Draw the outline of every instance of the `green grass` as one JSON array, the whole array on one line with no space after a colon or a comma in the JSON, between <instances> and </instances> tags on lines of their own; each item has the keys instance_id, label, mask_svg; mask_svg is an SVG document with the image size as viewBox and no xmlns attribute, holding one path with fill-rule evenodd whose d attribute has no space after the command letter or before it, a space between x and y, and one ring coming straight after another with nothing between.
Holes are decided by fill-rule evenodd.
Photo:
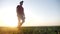
<instances>
[{"instance_id":1,"label":"green grass","mask_svg":"<svg viewBox=\"0 0 60 34\"><path fill-rule=\"evenodd\" d=\"M47 27L22 27L22 32L25 34L58 34L59 31L60 33L60 27L58 26L49 26Z\"/></svg>"},{"instance_id":2,"label":"green grass","mask_svg":"<svg viewBox=\"0 0 60 34\"><path fill-rule=\"evenodd\" d=\"M20 31L20 33L19 33L16 31L10 31L4 32L0 30L0 34L2 33L6 34L4 33L13 34L23 34L21 33L26 34L58 34L58 32L60 32L60 26L44 26L40 27L38 26L36 27L22 27ZM7 29L8 31L8 28ZM59 34L60 34L60 33L59 33Z\"/></svg>"}]
</instances>

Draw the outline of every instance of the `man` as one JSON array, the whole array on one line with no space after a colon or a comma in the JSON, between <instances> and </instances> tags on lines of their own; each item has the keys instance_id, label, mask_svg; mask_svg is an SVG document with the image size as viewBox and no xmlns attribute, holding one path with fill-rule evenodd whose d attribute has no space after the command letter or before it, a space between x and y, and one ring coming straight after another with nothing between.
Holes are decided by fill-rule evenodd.
<instances>
[{"instance_id":1,"label":"man","mask_svg":"<svg viewBox=\"0 0 60 34\"><path fill-rule=\"evenodd\" d=\"M17 6L17 12L18 22L18 26L22 25L25 21L25 19L24 8L22 7L23 3L23 0L22 2L21 0L20 5ZM22 19L22 23L21 21Z\"/></svg>"}]
</instances>

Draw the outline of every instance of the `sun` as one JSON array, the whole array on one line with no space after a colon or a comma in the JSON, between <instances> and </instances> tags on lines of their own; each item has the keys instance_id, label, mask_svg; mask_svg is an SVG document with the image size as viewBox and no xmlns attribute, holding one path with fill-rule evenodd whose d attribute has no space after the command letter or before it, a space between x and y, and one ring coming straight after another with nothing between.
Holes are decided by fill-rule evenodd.
<instances>
[{"instance_id":1,"label":"sun","mask_svg":"<svg viewBox=\"0 0 60 34\"><path fill-rule=\"evenodd\" d=\"M3 21L5 25L5 26L12 27L17 27L18 23L16 17L17 16L11 16L13 17L9 16L5 16L3 17Z\"/></svg>"},{"instance_id":2,"label":"sun","mask_svg":"<svg viewBox=\"0 0 60 34\"><path fill-rule=\"evenodd\" d=\"M11 8L9 7L8 9L6 8L6 9L4 8L2 9L1 13L0 13L1 15L0 15L1 19L3 21L3 24L0 23L1 25L3 25L4 27L17 27L18 23L16 12L14 8ZM4 24L4 25L3 25Z\"/></svg>"}]
</instances>

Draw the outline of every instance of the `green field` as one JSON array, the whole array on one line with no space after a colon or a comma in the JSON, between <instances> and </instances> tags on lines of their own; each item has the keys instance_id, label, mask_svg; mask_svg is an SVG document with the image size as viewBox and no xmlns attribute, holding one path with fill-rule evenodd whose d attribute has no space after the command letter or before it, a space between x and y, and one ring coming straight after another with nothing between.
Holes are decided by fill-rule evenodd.
<instances>
[{"instance_id":1,"label":"green field","mask_svg":"<svg viewBox=\"0 0 60 34\"><path fill-rule=\"evenodd\" d=\"M36 27L22 27L20 31L20 33L17 32L17 28L13 28L1 27L0 28L0 34L6 34L4 33L8 34L60 34L60 26L39 26L41 27L38 26ZM6 31L2 31L1 29L4 28ZM7 31L7 30L8 30L9 31ZM14 30L15 30L15 31L14 32Z\"/></svg>"}]
</instances>

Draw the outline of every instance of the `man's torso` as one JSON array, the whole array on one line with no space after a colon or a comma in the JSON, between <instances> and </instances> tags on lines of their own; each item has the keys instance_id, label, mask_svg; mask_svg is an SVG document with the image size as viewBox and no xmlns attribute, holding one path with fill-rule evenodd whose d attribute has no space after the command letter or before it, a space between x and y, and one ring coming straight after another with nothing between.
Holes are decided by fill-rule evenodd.
<instances>
[{"instance_id":1,"label":"man's torso","mask_svg":"<svg viewBox=\"0 0 60 34\"><path fill-rule=\"evenodd\" d=\"M25 13L23 12L24 10L22 6L18 5L17 8L17 14L22 15Z\"/></svg>"}]
</instances>

